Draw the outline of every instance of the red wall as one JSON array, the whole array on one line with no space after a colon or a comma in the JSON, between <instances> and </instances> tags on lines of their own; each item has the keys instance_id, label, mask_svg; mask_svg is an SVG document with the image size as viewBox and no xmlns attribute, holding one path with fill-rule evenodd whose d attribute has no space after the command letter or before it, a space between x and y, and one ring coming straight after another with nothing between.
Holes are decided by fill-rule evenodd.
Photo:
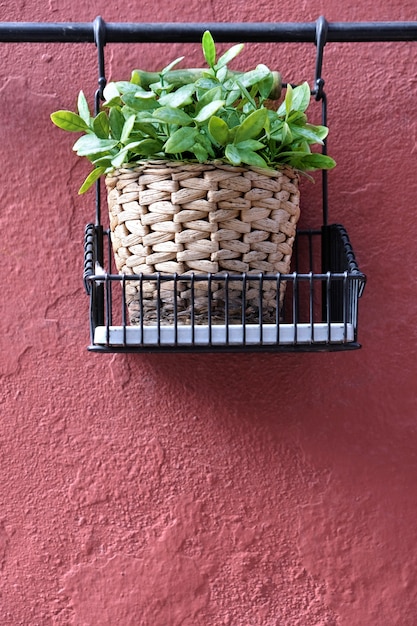
<instances>
[{"instance_id":1,"label":"red wall","mask_svg":"<svg viewBox=\"0 0 417 626\"><path fill-rule=\"evenodd\" d=\"M96 52L93 45L0 44L1 257L0 586L0 623L4 626L415 626L417 605L416 517L417 425L415 348L417 295L415 273L416 43L330 44L325 49L324 74L329 101L329 150L339 165L330 175L330 219L346 225L368 283L360 308L360 352L330 354L186 355L104 355L88 353L88 302L81 283L83 225L94 218L93 194L81 198L75 193L88 168L70 152L72 138L51 126L50 111L74 106L79 88L92 95L96 86ZM330 21L415 20L415 1L365 0L352 9L342 0L300 2L193 0L185 2L103 2L18 0L0 5L0 21L90 21L100 14L108 21L313 21L322 13ZM314 45L249 45L241 62L251 66L262 60L282 71L284 78L313 80ZM132 67L157 68L182 52L181 46L112 46L105 48L109 76L127 78ZM304 222L320 222L317 187L303 185Z\"/></svg>"}]
</instances>

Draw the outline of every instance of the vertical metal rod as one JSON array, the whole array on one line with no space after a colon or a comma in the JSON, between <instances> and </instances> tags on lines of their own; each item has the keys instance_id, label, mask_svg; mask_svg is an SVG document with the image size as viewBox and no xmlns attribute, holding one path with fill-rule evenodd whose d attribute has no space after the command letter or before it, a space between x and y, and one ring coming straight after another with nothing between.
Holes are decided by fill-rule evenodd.
<instances>
[{"instance_id":1,"label":"vertical metal rod","mask_svg":"<svg viewBox=\"0 0 417 626\"><path fill-rule=\"evenodd\" d=\"M332 318L331 301L331 272L328 270L326 280L326 310L327 332L327 343L330 343L331 339L331 322Z\"/></svg>"},{"instance_id":2,"label":"vertical metal rod","mask_svg":"<svg viewBox=\"0 0 417 626\"><path fill-rule=\"evenodd\" d=\"M161 275L158 271L157 276L156 284L157 292L156 296L157 302L156 300L157 314L157 336L158 346L161 345Z\"/></svg>"},{"instance_id":3,"label":"vertical metal rod","mask_svg":"<svg viewBox=\"0 0 417 626\"><path fill-rule=\"evenodd\" d=\"M193 346L195 345L195 276L193 272L190 279L190 302L191 312L190 310L191 318L191 331L192 337L191 341Z\"/></svg>"},{"instance_id":4,"label":"vertical metal rod","mask_svg":"<svg viewBox=\"0 0 417 626\"><path fill-rule=\"evenodd\" d=\"M260 336L260 343L263 344L263 290L263 275L261 272L259 275L259 314Z\"/></svg>"},{"instance_id":5,"label":"vertical metal rod","mask_svg":"<svg viewBox=\"0 0 417 626\"><path fill-rule=\"evenodd\" d=\"M174 342L176 346L178 343L178 301L177 303L178 297L178 275L176 272L174 275L173 289L174 307L173 313L174 315Z\"/></svg>"},{"instance_id":6,"label":"vertical metal rod","mask_svg":"<svg viewBox=\"0 0 417 626\"><path fill-rule=\"evenodd\" d=\"M345 271L343 281L343 326L344 324L343 333L343 339L346 344L347 340L347 320L348 316L349 306L348 302L350 298L348 297L349 291L348 291L350 286L348 280L348 273L349 272Z\"/></svg>"},{"instance_id":7,"label":"vertical metal rod","mask_svg":"<svg viewBox=\"0 0 417 626\"><path fill-rule=\"evenodd\" d=\"M279 344L280 342L280 330L281 332L280 323L281 319L280 300L281 276L279 272L276 276L276 343ZM284 302L283 307L284 309Z\"/></svg>"},{"instance_id":8,"label":"vertical metal rod","mask_svg":"<svg viewBox=\"0 0 417 626\"><path fill-rule=\"evenodd\" d=\"M99 113L100 102L103 98L103 90L106 82L104 68L105 24L101 17L97 17L93 23L94 39L98 53L98 89L95 94L95 115ZM101 194L100 179L95 182L95 210L96 240L96 260L102 267L104 264L103 237L103 227L101 223ZM103 285L97 285L96 290L97 310L101 313L98 313L97 320L99 325L104 323L103 314L104 302Z\"/></svg>"},{"instance_id":9,"label":"vertical metal rod","mask_svg":"<svg viewBox=\"0 0 417 626\"><path fill-rule=\"evenodd\" d=\"M294 332L293 343L297 345L298 339L299 306L298 289L298 274L294 271L292 275L293 279L293 300L292 304L293 314L293 320Z\"/></svg>"},{"instance_id":10,"label":"vertical metal rod","mask_svg":"<svg viewBox=\"0 0 417 626\"><path fill-rule=\"evenodd\" d=\"M140 317L140 331L141 343L143 346L144 342L144 318L143 287L143 273L139 273L139 295Z\"/></svg>"},{"instance_id":11,"label":"vertical metal rod","mask_svg":"<svg viewBox=\"0 0 417 626\"><path fill-rule=\"evenodd\" d=\"M208 345L211 346L212 344L212 309L211 311L212 305L212 291L211 293L212 285L212 273L208 273L207 278L207 283L208 305L208 315L207 319L208 323Z\"/></svg>"},{"instance_id":12,"label":"vertical metal rod","mask_svg":"<svg viewBox=\"0 0 417 626\"><path fill-rule=\"evenodd\" d=\"M97 17L93 22L94 38L95 44L97 48L98 60L98 88L95 94L95 116L100 112L100 103L104 98L103 93L106 83L105 71L104 52L106 26L104 21L101 17ZM100 180L97 180L95 185L96 193L96 223L98 226L101 222L101 197Z\"/></svg>"},{"instance_id":13,"label":"vertical metal rod","mask_svg":"<svg viewBox=\"0 0 417 626\"><path fill-rule=\"evenodd\" d=\"M126 298L126 276L127 275L123 274L122 279L122 317L123 339L123 345L126 346L127 344L127 314L126 307L127 309Z\"/></svg>"},{"instance_id":14,"label":"vertical metal rod","mask_svg":"<svg viewBox=\"0 0 417 626\"><path fill-rule=\"evenodd\" d=\"M242 321L242 339L243 345L246 345L246 300L247 278L247 274L244 272L242 275L242 309L241 313Z\"/></svg>"},{"instance_id":15,"label":"vertical metal rod","mask_svg":"<svg viewBox=\"0 0 417 626\"><path fill-rule=\"evenodd\" d=\"M111 298L109 294L109 285L110 281L109 281L107 276L106 275L105 284L105 315L106 337L106 343L108 347L110 343L110 333L109 314L109 310L111 310Z\"/></svg>"},{"instance_id":16,"label":"vertical metal rod","mask_svg":"<svg viewBox=\"0 0 417 626\"><path fill-rule=\"evenodd\" d=\"M316 23L316 40L315 42L317 50L316 58L314 87L315 101L322 101L322 124L327 126L327 115L326 96L324 92L324 86L325 82L322 76L322 72L324 49L327 41L329 24L323 16L320 16ZM323 224L327 224L328 217L327 182L327 173L324 169L322 172L322 186L323 194L322 198L323 214ZM326 141L324 141L322 150L323 154L326 154Z\"/></svg>"},{"instance_id":17,"label":"vertical metal rod","mask_svg":"<svg viewBox=\"0 0 417 626\"><path fill-rule=\"evenodd\" d=\"M310 337L311 343L314 343L315 338L314 321L314 286L313 273L314 272L310 271L309 276L309 295L310 299L309 306L309 311L311 330Z\"/></svg>"},{"instance_id":18,"label":"vertical metal rod","mask_svg":"<svg viewBox=\"0 0 417 626\"><path fill-rule=\"evenodd\" d=\"M226 345L229 345L229 290L229 274L230 273L226 272L224 281L225 299L225 317L226 339Z\"/></svg>"},{"instance_id":19,"label":"vertical metal rod","mask_svg":"<svg viewBox=\"0 0 417 626\"><path fill-rule=\"evenodd\" d=\"M327 170L322 170L321 174L322 176L322 203L323 221L323 225L328 225L328 174ZM327 126L327 96L323 90L321 95L322 111L322 125ZM327 155L327 139L325 139L323 143L322 150L322 154Z\"/></svg>"}]
</instances>

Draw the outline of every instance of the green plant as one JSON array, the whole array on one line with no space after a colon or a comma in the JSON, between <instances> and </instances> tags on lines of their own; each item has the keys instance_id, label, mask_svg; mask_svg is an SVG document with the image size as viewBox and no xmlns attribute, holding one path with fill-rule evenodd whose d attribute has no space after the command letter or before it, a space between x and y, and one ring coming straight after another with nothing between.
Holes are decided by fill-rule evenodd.
<instances>
[{"instance_id":1,"label":"green plant","mask_svg":"<svg viewBox=\"0 0 417 626\"><path fill-rule=\"evenodd\" d=\"M109 82L105 87L103 109L96 116L92 116L83 92L78 95L78 113L61 110L51 114L51 118L54 124L64 130L84 133L72 146L76 154L93 162L94 168L78 192L83 193L102 175L126 163L132 163L149 158L160 158L203 162L220 160L237 166L243 164L267 168L287 164L301 171L332 168L335 164L334 160L325 155L311 151L310 145L322 144L328 132L327 127L309 124L305 112L310 102L310 89L307 82L295 87L287 85L285 98L276 111L269 107L269 98L276 82L276 74L263 64L250 71L242 73L229 71L228 65L242 50L243 44L234 45L218 58L211 33L207 30L202 37L202 48L208 69L192 70L173 70L183 57L178 58L156 75L134 69L130 81Z\"/></svg>"}]
</instances>

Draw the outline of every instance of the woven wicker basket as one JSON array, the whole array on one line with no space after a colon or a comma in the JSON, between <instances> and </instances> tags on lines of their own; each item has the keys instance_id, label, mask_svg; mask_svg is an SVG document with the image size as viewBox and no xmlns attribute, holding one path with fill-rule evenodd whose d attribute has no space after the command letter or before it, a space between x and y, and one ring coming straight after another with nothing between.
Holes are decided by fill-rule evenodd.
<instances>
[{"instance_id":1,"label":"woven wicker basket","mask_svg":"<svg viewBox=\"0 0 417 626\"><path fill-rule=\"evenodd\" d=\"M190 164L172 161L157 160L144 162L116 170L106 177L112 242L117 270L127 275L157 273L182 275L215 273L243 274L288 273L299 213L298 175L290 167L272 172L255 167L236 167L224 164ZM156 293L155 282L143 283L139 294L139 281L127 281L126 290L131 325L140 323L153 324L158 311L162 323L173 323L174 310L181 323L190 323L192 310L194 323L207 323L208 302L212 323L224 323L224 281L214 281L210 282L211 297L207 298L208 282L197 282L191 294L189 284L179 281L175 287L175 308L172 281L161 282L158 309L155 305ZM229 321L240 323L242 319L242 299L244 304L246 321L259 321L259 289L248 281L244 301L242 297L242 282L234 280L228 284L228 305ZM281 283L278 299L276 281L264 281L262 285L262 321L275 321L277 313L277 301L282 303L286 284ZM191 295L194 301L191 308Z\"/></svg>"}]
</instances>

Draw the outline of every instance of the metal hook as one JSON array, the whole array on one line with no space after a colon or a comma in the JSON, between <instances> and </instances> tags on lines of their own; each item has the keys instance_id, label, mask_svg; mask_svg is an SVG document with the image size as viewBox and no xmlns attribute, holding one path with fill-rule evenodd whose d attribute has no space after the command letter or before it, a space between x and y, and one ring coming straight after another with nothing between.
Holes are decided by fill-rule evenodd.
<instances>
[{"instance_id":1,"label":"metal hook","mask_svg":"<svg viewBox=\"0 0 417 626\"><path fill-rule=\"evenodd\" d=\"M106 85L104 54L104 47L106 44L105 37L106 39L106 25L102 17L99 16L95 18L93 23L94 41L98 51L98 74L99 72L98 82L99 88L96 94L96 115L98 114L99 102L104 99L103 92Z\"/></svg>"},{"instance_id":2,"label":"metal hook","mask_svg":"<svg viewBox=\"0 0 417 626\"><path fill-rule=\"evenodd\" d=\"M328 30L328 23L324 16L320 16L316 22L316 33L315 44L317 49L315 73L314 94L317 101L323 97L323 89L325 81L322 77L322 70L324 46L326 46Z\"/></svg>"}]
</instances>

